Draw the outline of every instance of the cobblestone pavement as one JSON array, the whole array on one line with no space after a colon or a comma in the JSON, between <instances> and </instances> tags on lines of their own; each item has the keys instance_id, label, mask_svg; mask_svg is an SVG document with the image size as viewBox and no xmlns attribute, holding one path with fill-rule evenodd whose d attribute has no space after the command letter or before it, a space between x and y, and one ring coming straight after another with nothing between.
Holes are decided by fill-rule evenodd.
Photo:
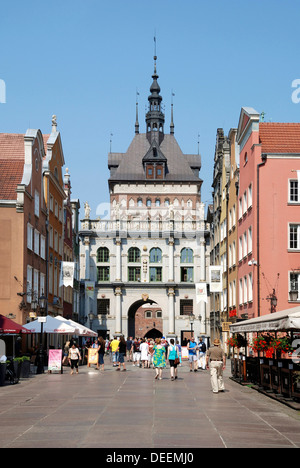
<instances>
[{"instance_id":1,"label":"cobblestone pavement","mask_svg":"<svg viewBox=\"0 0 300 468\"><path fill-rule=\"evenodd\" d=\"M199 448L300 448L300 413L285 406L247 387L243 387L229 379L229 362L225 374L226 392L217 394L211 392L209 374L206 370L190 373L187 362L180 367L177 380L171 382L169 368L164 369L162 381L154 381L154 370L138 368L127 362L127 372L117 372L107 360L104 372L84 366L80 367L79 375L70 375L68 367L63 374L51 374L35 375L13 386L0 387L0 448L151 448L182 449Z\"/></svg>"}]
</instances>

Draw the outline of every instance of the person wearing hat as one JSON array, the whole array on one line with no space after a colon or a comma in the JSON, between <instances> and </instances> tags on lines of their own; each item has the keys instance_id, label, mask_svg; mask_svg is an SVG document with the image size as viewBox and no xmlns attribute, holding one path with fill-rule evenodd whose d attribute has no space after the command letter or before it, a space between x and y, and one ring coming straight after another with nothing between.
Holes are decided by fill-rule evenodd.
<instances>
[{"instance_id":1,"label":"person wearing hat","mask_svg":"<svg viewBox=\"0 0 300 468\"><path fill-rule=\"evenodd\" d=\"M214 394L215 393L224 392L225 390L223 378L223 372L226 366L226 357L224 352L220 346L221 344L219 339L215 339L213 344L214 346L209 348L206 358L206 366L208 370L210 368L212 390Z\"/></svg>"}]
</instances>

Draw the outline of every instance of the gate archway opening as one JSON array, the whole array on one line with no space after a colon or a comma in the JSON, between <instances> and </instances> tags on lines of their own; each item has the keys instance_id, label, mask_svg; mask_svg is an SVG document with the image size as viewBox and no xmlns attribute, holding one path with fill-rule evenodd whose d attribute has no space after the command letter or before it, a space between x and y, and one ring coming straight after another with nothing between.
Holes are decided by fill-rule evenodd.
<instances>
[{"instance_id":1,"label":"gate archway opening","mask_svg":"<svg viewBox=\"0 0 300 468\"><path fill-rule=\"evenodd\" d=\"M147 337L155 338L163 336L163 328L162 311L160 307L156 302L149 298L146 300L139 300L133 303L130 307L128 311L128 336L135 338L142 338Z\"/></svg>"}]
</instances>

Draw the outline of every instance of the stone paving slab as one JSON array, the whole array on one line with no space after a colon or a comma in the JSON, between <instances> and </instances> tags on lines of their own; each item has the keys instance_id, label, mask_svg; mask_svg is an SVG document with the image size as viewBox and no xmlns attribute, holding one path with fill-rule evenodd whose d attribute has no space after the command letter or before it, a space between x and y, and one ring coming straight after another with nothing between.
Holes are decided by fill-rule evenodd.
<instances>
[{"instance_id":1,"label":"stone paving slab","mask_svg":"<svg viewBox=\"0 0 300 468\"><path fill-rule=\"evenodd\" d=\"M164 369L162 381L154 380L154 370L137 368L127 362L127 372L117 372L107 359L104 372L82 366L78 375L71 375L66 367L63 374L44 374L22 379L18 385L0 387L0 448L109 448L128 449L132 448L181 450L208 448L300 448L300 412L291 409L249 388L233 382L229 377L229 362L225 374L226 392L215 395L211 391L209 373L203 370L191 374L186 362L178 369L179 377L176 381L171 381L169 368Z\"/></svg>"}]
</instances>

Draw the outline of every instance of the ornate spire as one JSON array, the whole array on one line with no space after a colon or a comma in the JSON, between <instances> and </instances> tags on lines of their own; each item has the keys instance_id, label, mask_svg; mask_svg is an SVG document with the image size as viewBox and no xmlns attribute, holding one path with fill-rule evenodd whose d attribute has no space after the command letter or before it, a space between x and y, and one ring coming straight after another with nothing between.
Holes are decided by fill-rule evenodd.
<instances>
[{"instance_id":1,"label":"ornate spire","mask_svg":"<svg viewBox=\"0 0 300 468\"><path fill-rule=\"evenodd\" d=\"M137 134L139 134L139 128L138 111L138 96L139 94L137 90L136 92L136 115L135 132Z\"/></svg>"},{"instance_id":2,"label":"ornate spire","mask_svg":"<svg viewBox=\"0 0 300 468\"><path fill-rule=\"evenodd\" d=\"M152 75L153 81L150 90L151 94L148 98L149 104L149 109L146 115L147 137L151 144L155 140L159 146L164 138L164 127L165 117L163 113L161 108L162 98L160 95L160 87L158 83L157 66L156 62L158 57L154 54L154 74Z\"/></svg>"},{"instance_id":3,"label":"ornate spire","mask_svg":"<svg viewBox=\"0 0 300 468\"><path fill-rule=\"evenodd\" d=\"M173 96L175 96L172 89L171 100L171 119L170 130L170 134L174 135L174 129L173 112Z\"/></svg>"}]
</instances>

